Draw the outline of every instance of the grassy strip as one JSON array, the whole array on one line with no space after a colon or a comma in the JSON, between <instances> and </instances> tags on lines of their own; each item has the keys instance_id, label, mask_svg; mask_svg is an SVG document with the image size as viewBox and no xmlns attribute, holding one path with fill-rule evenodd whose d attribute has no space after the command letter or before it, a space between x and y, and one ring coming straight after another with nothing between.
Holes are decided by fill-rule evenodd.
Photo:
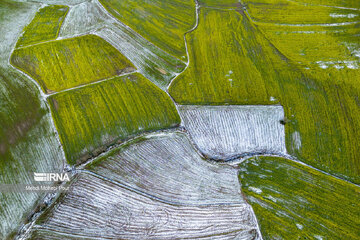
<instances>
[{"instance_id":1,"label":"grassy strip","mask_svg":"<svg viewBox=\"0 0 360 240\"><path fill-rule=\"evenodd\" d=\"M360 16L359 11L346 9L330 8L330 7L314 5L306 5L302 3L297 3L293 1L281 0L244 0L243 2L252 18L256 21L261 22L283 24L310 24L333 23L352 22L360 20Z\"/></svg>"},{"instance_id":2,"label":"grassy strip","mask_svg":"<svg viewBox=\"0 0 360 240\"><path fill-rule=\"evenodd\" d=\"M122 77L116 77L113 79L81 88L53 95L49 99L55 122L69 163L74 164L80 159L81 161L104 150L107 146L140 133L173 127L180 123L180 119L177 113L174 105L168 96L140 74L134 74Z\"/></svg>"},{"instance_id":3,"label":"grassy strip","mask_svg":"<svg viewBox=\"0 0 360 240\"><path fill-rule=\"evenodd\" d=\"M208 7L227 8L238 7L241 5L240 0L200 0L198 1L200 5L200 6L204 7Z\"/></svg>"},{"instance_id":4,"label":"grassy strip","mask_svg":"<svg viewBox=\"0 0 360 240\"><path fill-rule=\"evenodd\" d=\"M287 149L289 153L318 168L354 182L360 183L360 155L359 151L360 143L354 139L360 139L360 111L358 99L360 88L356 82L359 77L360 71L346 67L342 69L331 68L323 69L316 65L314 67L296 63L279 51L264 35L244 14L234 11L201 9L199 28L188 36L190 60L190 67L173 82L168 90L177 103L184 104L214 105L233 104L269 104L280 103L284 108L286 119L285 124ZM357 38L347 37L356 43ZM318 56L321 60L321 50ZM350 59L351 55L344 58Z\"/></svg>"},{"instance_id":5,"label":"grassy strip","mask_svg":"<svg viewBox=\"0 0 360 240\"><path fill-rule=\"evenodd\" d=\"M193 0L156 0L152 1L142 0L124 0L120 1L114 0L100 0L101 4L115 17L133 29L145 38L157 46L175 56L183 60L186 60L186 53L183 35L187 31L195 24L195 4Z\"/></svg>"},{"instance_id":6,"label":"grassy strip","mask_svg":"<svg viewBox=\"0 0 360 240\"><path fill-rule=\"evenodd\" d=\"M299 27L279 26L259 24L259 27L264 34L277 48L281 52L294 61L299 63L308 65L315 64L318 70L324 64L328 63L329 67L345 68L348 61L358 61L360 54L360 43L356 36L360 33L359 24L354 24L347 26L321 27L319 26Z\"/></svg>"},{"instance_id":7,"label":"grassy strip","mask_svg":"<svg viewBox=\"0 0 360 240\"><path fill-rule=\"evenodd\" d=\"M350 8L355 8L360 9L360 2L355 0L343 1L345 0L292 0L295 2L312 5L321 5L337 7Z\"/></svg>"},{"instance_id":8,"label":"grassy strip","mask_svg":"<svg viewBox=\"0 0 360 240\"><path fill-rule=\"evenodd\" d=\"M260 157L247 160L240 165L239 177L242 184L242 189L253 208L258 219L263 238L270 239L358 239L360 232L359 226L360 224L360 206L359 202L360 194L360 188L354 185L327 175L308 167L282 158Z\"/></svg>"},{"instance_id":9,"label":"grassy strip","mask_svg":"<svg viewBox=\"0 0 360 240\"><path fill-rule=\"evenodd\" d=\"M38 82L45 92L49 93L55 91L59 91L92 82L124 73L135 70L133 64L111 45L101 38L93 34L84 36L45 43L15 50L11 58L11 63L18 68L28 74Z\"/></svg>"},{"instance_id":10,"label":"grassy strip","mask_svg":"<svg viewBox=\"0 0 360 240\"><path fill-rule=\"evenodd\" d=\"M57 5L51 5L40 9L37 13L35 17L32 21L24 30L22 35L19 39L17 43L16 47L20 47L37 43L52 40L57 38L60 28L62 24L69 9L67 6Z\"/></svg>"}]
</instances>

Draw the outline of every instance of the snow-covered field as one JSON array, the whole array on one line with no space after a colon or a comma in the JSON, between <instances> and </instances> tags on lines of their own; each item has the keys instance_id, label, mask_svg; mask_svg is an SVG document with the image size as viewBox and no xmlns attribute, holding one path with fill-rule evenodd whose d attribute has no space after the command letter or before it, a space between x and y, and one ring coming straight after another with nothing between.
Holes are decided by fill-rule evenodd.
<instances>
[{"instance_id":1,"label":"snow-covered field","mask_svg":"<svg viewBox=\"0 0 360 240\"><path fill-rule=\"evenodd\" d=\"M130 187L170 202L179 202L189 204L213 204L220 203L224 204L237 203L244 203L241 193L236 169L224 165L220 165L214 162L209 162L202 159L191 144L186 134L179 132L172 132L168 133L151 134L141 141L131 141L127 144L96 163L87 169L115 181L123 183Z\"/></svg>"},{"instance_id":2,"label":"snow-covered field","mask_svg":"<svg viewBox=\"0 0 360 240\"><path fill-rule=\"evenodd\" d=\"M279 122L284 119L284 112L282 106L278 105L262 106L255 105L243 106L201 106L183 105L178 107L182 119L182 123L201 152L207 156L214 159L228 159L247 154L269 154L282 155L286 154L285 137L284 125Z\"/></svg>"},{"instance_id":3,"label":"snow-covered field","mask_svg":"<svg viewBox=\"0 0 360 240\"><path fill-rule=\"evenodd\" d=\"M71 189L61 201L55 205L50 212L41 218L41 224L33 226L31 237L35 239L151 239L178 239L181 235L181 239L261 239L256 228L256 220L251 213L250 206L246 204L199 206L191 206L176 204L169 204L147 196L117 184L89 174L81 173L73 183Z\"/></svg>"}]
</instances>

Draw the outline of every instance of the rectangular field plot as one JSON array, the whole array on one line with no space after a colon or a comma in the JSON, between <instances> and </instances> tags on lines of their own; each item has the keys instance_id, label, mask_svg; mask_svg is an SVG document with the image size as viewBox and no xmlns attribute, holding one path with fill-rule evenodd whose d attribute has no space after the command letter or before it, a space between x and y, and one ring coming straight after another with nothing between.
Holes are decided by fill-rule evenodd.
<instances>
[{"instance_id":1,"label":"rectangular field plot","mask_svg":"<svg viewBox=\"0 0 360 240\"><path fill-rule=\"evenodd\" d=\"M185 127L201 152L213 159L227 159L243 155L248 153L269 154L276 154L281 155L286 154L285 137L285 128L280 122L284 117L284 111L281 105L270 106L258 106L254 105L244 106L198 106L184 105L178 107Z\"/></svg>"},{"instance_id":2,"label":"rectangular field plot","mask_svg":"<svg viewBox=\"0 0 360 240\"><path fill-rule=\"evenodd\" d=\"M35 17L29 25L25 27L24 31L22 35L19 39L17 43L17 47L20 47L37 43L55 39L57 38L60 28L63 22L68 11L68 7L60 5L55 5L42 8L38 11Z\"/></svg>"},{"instance_id":3,"label":"rectangular field plot","mask_svg":"<svg viewBox=\"0 0 360 240\"><path fill-rule=\"evenodd\" d=\"M119 140L123 140L133 135L144 132L173 127L179 124L180 120L175 107L171 100L167 95L148 80L139 74L135 74L121 77L116 77L110 80L53 95L48 98L50 103L54 118L67 158L70 163L74 163L82 157L83 160L106 149L106 146L110 145Z\"/></svg>"},{"instance_id":4,"label":"rectangular field plot","mask_svg":"<svg viewBox=\"0 0 360 240\"><path fill-rule=\"evenodd\" d=\"M112 46L104 40L97 36L93 35L87 35L79 37L40 44L15 50L11 58L11 63L32 77L38 82L45 92L49 93L53 91L59 91L103 79L129 72L134 70L133 64Z\"/></svg>"}]
</instances>

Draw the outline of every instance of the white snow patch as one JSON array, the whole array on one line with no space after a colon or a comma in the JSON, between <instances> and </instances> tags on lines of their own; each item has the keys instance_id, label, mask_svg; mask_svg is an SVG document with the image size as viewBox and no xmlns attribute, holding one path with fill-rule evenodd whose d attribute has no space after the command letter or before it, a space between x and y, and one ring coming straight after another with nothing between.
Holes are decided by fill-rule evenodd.
<instances>
[{"instance_id":1,"label":"white snow patch","mask_svg":"<svg viewBox=\"0 0 360 240\"><path fill-rule=\"evenodd\" d=\"M60 38L69 37L76 35L82 34L89 31L92 31L101 27L105 26L106 22L110 19L107 15L106 12L102 11L101 7L97 1L93 1L89 2L84 2L75 6L71 7L66 17L62 26L59 34Z\"/></svg>"},{"instance_id":2,"label":"white snow patch","mask_svg":"<svg viewBox=\"0 0 360 240\"><path fill-rule=\"evenodd\" d=\"M265 198L267 198L276 203L277 201L273 196L269 195Z\"/></svg>"},{"instance_id":3,"label":"white snow patch","mask_svg":"<svg viewBox=\"0 0 360 240\"><path fill-rule=\"evenodd\" d=\"M250 186L248 189L253 192L258 193L256 194L261 194L262 192L262 190L258 188Z\"/></svg>"},{"instance_id":4,"label":"white snow patch","mask_svg":"<svg viewBox=\"0 0 360 240\"><path fill-rule=\"evenodd\" d=\"M296 227L300 230L302 230L303 229L303 225L302 225L298 223L296 223Z\"/></svg>"},{"instance_id":5,"label":"white snow patch","mask_svg":"<svg viewBox=\"0 0 360 240\"><path fill-rule=\"evenodd\" d=\"M326 69L332 66L337 69L341 69L345 67L349 68L350 69L358 69L359 67L358 62L356 61L317 61L318 66L323 69Z\"/></svg>"},{"instance_id":6,"label":"white snow patch","mask_svg":"<svg viewBox=\"0 0 360 240\"><path fill-rule=\"evenodd\" d=\"M320 68L325 69L329 68L327 67L329 66L324 63L325 62L320 61L318 62L317 62Z\"/></svg>"},{"instance_id":7,"label":"white snow patch","mask_svg":"<svg viewBox=\"0 0 360 240\"><path fill-rule=\"evenodd\" d=\"M352 69L358 69L359 67L357 62L353 61L346 61L345 63L347 67L347 68Z\"/></svg>"},{"instance_id":8,"label":"white snow patch","mask_svg":"<svg viewBox=\"0 0 360 240\"><path fill-rule=\"evenodd\" d=\"M345 43L345 45L349 51L350 51L352 55L358 58L360 58L360 46L358 44L350 43Z\"/></svg>"},{"instance_id":9,"label":"white snow patch","mask_svg":"<svg viewBox=\"0 0 360 240\"><path fill-rule=\"evenodd\" d=\"M342 14L332 13L331 12L330 17L335 18L350 18L348 19L354 18L359 16L356 14Z\"/></svg>"},{"instance_id":10,"label":"white snow patch","mask_svg":"<svg viewBox=\"0 0 360 240\"><path fill-rule=\"evenodd\" d=\"M297 131L296 131L292 134L293 148L294 149L295 149L299 150L301 147L301 137L299 132Z\"/></svg>"},{"instance_id":11,"label":"white snow patch","mask_svg":"<svg viewBox=\"0 0 360 240\"><path fill-rule=\"evenodd\" d=\"M345 67L340 65L339 65L335 65L333 66L337 69L343 69Z\"/></svg>"}]
</instances>

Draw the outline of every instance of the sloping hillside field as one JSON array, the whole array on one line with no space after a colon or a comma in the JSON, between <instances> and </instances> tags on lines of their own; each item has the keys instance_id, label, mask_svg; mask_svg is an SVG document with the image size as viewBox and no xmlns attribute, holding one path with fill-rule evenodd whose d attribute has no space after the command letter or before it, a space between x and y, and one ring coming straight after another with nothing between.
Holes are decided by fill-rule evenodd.
<instances>
[{"instance_id":1,"label":"sloping hillside field","mask_svg":"<svg viewBox=\"0 0 360 240\"><path fill-rule=\"evenodd\" d=\"M33 172L57 172L62 171L65 159L61 146L56 136L56 130L52 122L50 111L36 86L32 81L11 66L8 61L12 50L23 29L37 12L39 6L28 3L18 3L6 0L0 2L0 239L13 239L23 223L27 221L39 202L46 194L42 192L15 191L20 186L26 184L36 184L33 178Z\"/></svg>"},{"instance_id":2,"label":"sloping hillside field","mask_svg":"<svg viewBox=\"0 0 360 240\"><path fill-rule=\"evenodd\" d=\"M360 240L360 1L356 0L44 0L1 0L0 5L0 240L71 240L147 239L168 240L179 239L296 240L303 239L326 240Z\"/></svg>"},{"instance_id":3,"label":"sloping hillside field","mask_svg":"<svg viewBox=\"0 0 360 240\"><path fill-rule=\"evenodd\" d=\"M360 197L360 191L359 187L343 181L315 170L307 166L281 158L262 157L247 160L240 166L239 177L242 183L242 188L247 199L253 207L263 233L264 239L359 239L360 231L358 227L360 224L360 210L358 201Z\"/></svg>"}]
</instances>

